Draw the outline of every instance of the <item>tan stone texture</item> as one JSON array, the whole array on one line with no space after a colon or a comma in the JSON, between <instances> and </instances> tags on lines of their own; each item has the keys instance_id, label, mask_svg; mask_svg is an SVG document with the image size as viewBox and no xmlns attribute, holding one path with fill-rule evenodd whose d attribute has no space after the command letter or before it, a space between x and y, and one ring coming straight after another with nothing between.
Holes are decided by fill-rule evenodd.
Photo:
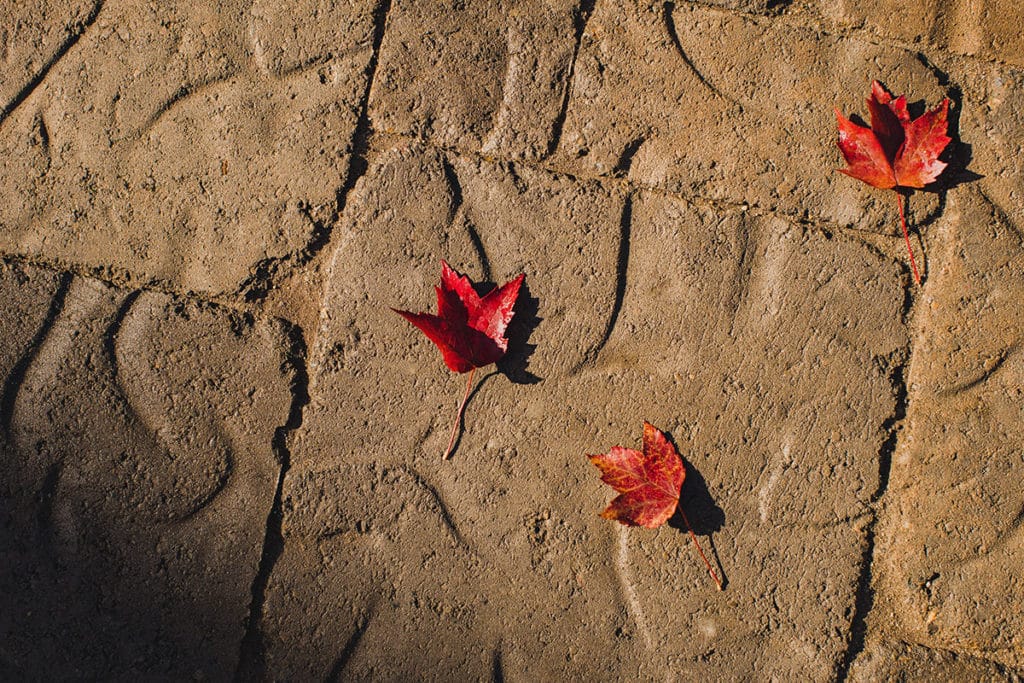
<instances>
[{"instance_id":1,"label":"tan stone texture","mask_svg":"<svg viewBox=\"0 0 1024 683\"><path fill-rule=\"evenodd\" d=\"M703 0L699 2L344 0L265 1L9 0L0 7L0 460L0 680L608 680L1017 681L1024 675L1024 493L1024 365L1019 354L1024 323L1024 14L1010 1ZM941 181L907 199L912 247L925 279L913 283L894 195L841 175L834 110L863 117L872 79L908 97L914 115L949 97L951 146ZM525 274L504 359L477 372L451 458L441 459L467 376L452 374L423 334L390 310L433 311L442 258L485 289ZM659 530L627 528L598 516L613 496L585 455L638 444L644 419L668 433L688 467L679 512ZM719 593L693 546L688 524L725 585Z\"/></svg>"}]
</instances>

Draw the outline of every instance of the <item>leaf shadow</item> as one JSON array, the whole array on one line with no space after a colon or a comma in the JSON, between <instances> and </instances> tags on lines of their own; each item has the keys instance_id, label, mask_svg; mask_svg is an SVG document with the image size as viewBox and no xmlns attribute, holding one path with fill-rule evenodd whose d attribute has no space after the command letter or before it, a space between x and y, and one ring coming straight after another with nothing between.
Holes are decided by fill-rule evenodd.
<instances>
[{"instance_id":1,"label":"leaf shadow","mask_svg":"<svg viewBox=\"0 0 1024 683\"><path fill-rule=\"evenodd\" d=\"M938 195L939 201L937 207L915 222L917 231L921 231L935 222L944 212L946 204L946 192L957 186L982 179L983 175L967 169L973 158L973 145L963 141L960 135L960 119L963 108L963 91L959 85L951 81L949 74L935 65L922 53L917 53L917 60L934 75L939 86L945 88L951 104L947 118L947 134L952 140L938 158L948 165L937 180L919 191ZM927 104L922 100L908 104L908 109L914 119L927 111Z\"/></svg>"},{"instance_id":2,"label":"leaf shadow","mask_svg":"<svg viewBox=\"0 0 1024 683\"><path fill-rule=\"evenodd\" d=\"M529 360L537 345L527 343L533 331L542 320L537 314L539 309L539 299L530 295L528 284L524 281L520 289L514 309L514 315L506 331L506 336L509 341L507 353L496 364L496 369L483 376L470 391L465 404L465 409L460 416L456 437L448 456L452 458L459 448L464 432L465 415L476 396L488 380L497 375L503 375L514 384L537 384L544 379L528 371ZM484 295L498 285L492 282L480 282L473 285L478 294Z\"/></svg>"},{"instance_id":3,"label":"leaf shadow","mask_svg":"<svg viewBox=\"0 0 1024 683\"><path fill-rule=\"evenodd\" d=\"M947 204L947 194L949 190L961 185L983 179L983 175L971 171L966 168L973 156L972 146L960 139L958 126L960 108L959 88L951 88L950 97L956 104L955 108L951 108L947 134L953 139L938 159L948 164L936 181L917 191L936 195L937 201L929 211L919 218L911 218L910 229L923 237L927 229L934 224L944 215ZM896 190L904 195L908 218L913 216L913 190L901 189ZM927 243L922 239L920 243L923 250L924 260L927 264ZM927 267L923 277L928 278Z\"/></svg>"},{"instance_id":4,"label":"leaf shadow","mask_svg":"<svg viewBox=\"0 0 1024 683\"><path fill-rule=\"evenodd\" d=\"M496 364L498 371L515 384L536 384L542 381L542 378L529 371L530 358L536 349L536 344L529 344L529 338L542 320L538 315L539 309L539 299L531 295L528 283L524 280L519 293L514 310L514 315L505 333L509 341L507 353Z\"/></svg>"},{"instance_id":5,"label":"leaf shadow","mask_svg":"<svg viewBox=\"0 0 1024 683\"><path fill-rule=\"evenodd\" d=\"M912 231L921 235L944 214L947 203L947 192L957 186L982 179L985 176L967 169L973 157L973 146L963 141L960 135L960 117L963 110L963 93L961 87L952 81L947 73L935 65L922 53L917 53L917 60L932 73L940 87L945 88L951 104L947 116L947 134L952 140L939 156L939 160L948 164L936 181L916 191L937 195L937 203L921 217L912 217L912 198L914 190L906 188L896 188L897 192L903 195ZM923 99L907 104L911 118L915 119L929 110L927 104ZM927 249L922 239L922 249ZM923 255L927 262L927 253Z\"/></svg>"},{"instance_id":6,"label":"leaf shadow","mask_svg":"<svg viewBox=\"0 0 1024 683\"><path fill-rule=\"evenodd\" d=\"M963 91L959 84L953 82L948 73L931 62L923 52L916 55L918 62L931 72L940 87L945 88L952 105L949 110L948 117L947 135L953 140L940 156L940 160L945 162L949 165L935 183L923 191L941 192L961 184L981 179L982 175L966 169L973 157L973 147L960 138L960 117L963 110ZM910 106L913 114L925 111L925 104L920 102Z\"/></svg>"},{"instance_id":7,"label":"leaf shadow","mask_svg":"<svg viewBox=\"0 0 1024 683\"><path fill-rule=\"evenodd\" d=\"M673 515L666 524L689 537L691 529L696 536L705 536L708 542L709 560L713 564L720 579L723 591L728 585L728 577L720 558L712 534L725 527L726 517L724 511L713 499L708 488L707 483L700 471L685 457L680 456L685 468L685 478L681 489L679 503ZM675 440L666 433L666 438L679 450Z\"/></svg>"}]
</instances>

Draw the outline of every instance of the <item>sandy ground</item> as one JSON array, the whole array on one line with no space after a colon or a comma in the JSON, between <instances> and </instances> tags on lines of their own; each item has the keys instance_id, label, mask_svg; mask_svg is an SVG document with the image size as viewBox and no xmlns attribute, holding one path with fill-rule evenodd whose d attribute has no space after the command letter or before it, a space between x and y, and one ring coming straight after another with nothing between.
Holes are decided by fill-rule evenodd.
<instances>
[{"instance_id":1,"label":"sandy ground","mask_svg":"<svg viewBox=\"0 0 1024 683\"><path fill-rule=\"evenodd\" d=\"M248 1L0 0L0 677L5 679L388 680L1018 680L1024 668L1024 403L1024 204L1024 14L1015 0L729 0L698 2L347 0ZM937 185L908 200L923 285L913 284L892 195L840 175L833 108L863 115L872 78L910 97L912 114L951 98L950 166ZM506 359L481 376L452 460L440 460L462 384L426 339L388 309L429 310L442 259L484 284L527 274ZM644 418L670 433L689 467L681 504L727 585L717 593L681 526L631 530L597 516L612 495L583 455L638 443Z\"/></svg>"}]
</instances>

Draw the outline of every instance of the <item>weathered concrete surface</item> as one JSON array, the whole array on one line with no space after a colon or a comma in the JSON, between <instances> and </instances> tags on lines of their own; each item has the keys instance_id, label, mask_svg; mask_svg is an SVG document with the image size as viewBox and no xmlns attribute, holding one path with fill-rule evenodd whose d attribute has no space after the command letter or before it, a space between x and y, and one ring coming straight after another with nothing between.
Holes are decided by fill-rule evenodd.
<instances>
[{"instance_id":1,"label":"weathered concrete surface","mask_svg":"<svg viewBox=\"0 0 1024 683\"><path fill-rule=\"evenodd\" d=\"M609 670L640 670L645 678L705 673L829 677L842 656L853 610L869 501L879 486L877 457L895 401L889 368L905 351L900 270L863 243L768 216L714 211L656 193L604 193L598 184L413 148L387 151L356 190L332 266L317 347L311 359L311 400L294 444L284 495L283 552L268 587L265 628L272 629L269 662L272 677L414 676L426 662L459 677L483 676L497 660L505 675L544 679L592 677ZM433 351L375 301L384 287L397 307L426 308L441 256L500 282L525 269L530 296L538 301L528 364L487 379L470 405L467 428L454 461L439 461L459 384L436 361ZM701 501L729 499L728 514L709 506L705 530L737 529L712 537L731 589L718 601L684 534L674 528L650 536L613 528L595 515L608 495L589 470L582 450L609 446L608 439L636 440L642 416L667 426L712 486ZM405 359L394 370L370 359L390 358L397 348ZM397 638L405 643L401 658L385 657ZM525 369L542 380L536 384L514 383ZM382 379L389 372L401 376L399 392ZM800 655L779 660L777 648L794 649ZM296 641L296 633L317 633L314 640Z\"/></svg>"},{"instance_id":2,"label":"weathered concrete surface","mask_svg":"<svg viewBox=\"0 0 1024 683\"><path fill-rule=\"evenodd\" d=\"M856 661L849 680L866 682L877 681L899 681L909 683L922 683L966 681L981 683L1001 683L1020 680L1020 673L994 662L957 652L898 642L894 644L872 646Z\"/></svg>"},{"instance_id":3,"label":"weathered concrete surface","mask_svg":"<svg viewBox=\"0 0 1024 683\"><path fill-rule=\"evenodd\" d=\"M576 48L587 10L576 0L505 0L490 3L438 2L434 0L393 0L387 34L381 46L380 60L370 98L370 112L375 129L389 133L413 134L430 140L437 145L505 157L536 159L546 157L557 142Z\"/></svg>"},{"instance_id":4,"label":"weathered concrete surface","mask_svg":"<svg viewBox=\"0 0 1024 683\"><path fill-rule=\"evenodd\" d=\"M780 23L688 4L631 5L626 11L609 2L597 6L582 43L562 138L555 161L579 173L624 176L636 182L683 194L782 212L795 218L823 219L832 224L896 234L894 199L834 172L838 165L834 147L826 142L836 136L833 108L862 113L870 79L865 77L863 64L872 64L872 74L896 90L933 103L946 94L914 52L860 38L833 35L818 27ZM913 209L926 215L937 205L933 196L918 194Z\"/></svg>"},{"instance_id":5,"label":"weathered concrete surface","mask_svg":"<svg viewBox=\"0 0 1024 683\"><path fill-rule=\"evenodd\" d=\"M983 3L947 3L940 0L928 0L910 5L892 0L871 0L867 2L844 0L834 2L820 1L812 8L841 28L863 27L884 38L894 38L919 48L944 48L957 53L1004 61L1019 66L1024 65L1024 18L1014 0L987 0Z\"/></svg>"},{"instance_id":6,"label":"weathered concrete surface","mask_svg":"<svg viewBox=\"0 0 1024 683\"><path fill-rule=\"evenodd\" d=\"M1024 665L1021 612L1021 364L1024 162L1024 17L1010 0L945 3L708 0L701 2L314 0L144 3L34 0L0 6L0 511L0 678L823 680L1018 680ZM873 78L909 95L914 114L949 96L954 143L940 184L909 199L914 248L927 279L913 286L892 196L839 175L833 107L858 115ZM431 309L442 258L484 284L527 274L506 359L479 375L453 459L440 460L464 379L447 372L431 344L388 308ZM669 432L689 464L682 505L727 587L715 592L679 518L657 531L624 528L597 517L611 496L583 454L637 443L644 418Z\"/></svg>"},{"instance_id":7,"label":"weathered concrete surface","mask_svg":"<svg viewBox=\"0 0 1024 683\"><path fill-rule=\"evenodd\" d=\"M589 478L580 453L554 455L565 429L567 387L575 369L598 351L613 316L625 199L620 192L526 168L478 161L405 146L384 152L354 193L330 271L322 321L310 362L310 402L292 448L292 463L284 493L284 550L268 587L266 627L273 629L267 663L274 678L320 678L333 669L354 676L414 676L428 666L458 678L485 676L496 666L539 678L614 669L622 660L590 631L599 624L608 637L625 621L609 566L582 555L570 563L571 548L604 547L612 530L581 510L576 492ZM440 462L459 385L399 317L376 302L383 293L395 307L426 307L426 294L439 277L441 258L501 283L523 270L529 298L541 302L532 322L528 305L509 332L521 345L502 365L504 372L484 380L474 402L458 460ZM303 578L311 572L337 588L325 593ZM406 643L402 657L388 657L396 638ZM392 373L401 391L382 381L381 371ZM315 633L317 638L295 641L298 633ZM538 349L527 357L525 343Z\"/></svg>"}]
</instances>

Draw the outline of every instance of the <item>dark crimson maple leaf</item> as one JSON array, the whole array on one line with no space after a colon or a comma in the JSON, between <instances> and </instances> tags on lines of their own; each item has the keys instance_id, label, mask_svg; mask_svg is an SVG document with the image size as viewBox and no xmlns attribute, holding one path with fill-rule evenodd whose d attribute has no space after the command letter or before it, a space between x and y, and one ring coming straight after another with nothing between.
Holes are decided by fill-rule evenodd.
<instances>
[{"instance_id":1,"label":"dark crimson maple leaf","mask_svg":"<svg viewBox=\"0 0 1024 683\"><path fill-rule=\"evenodd\" d=\"M602 471L602 480L619 493L601 514L604 518L619 521L622 525L658 528L671 518L677 509L685 523L689 534L717 587L722 591L722 584L705 556L685 514L679 506L680 491L685 477L685 466L677 450L661 431L646 421L643 425L642 452L617 446L611 448L610 453L586 456Z\"/></svg>"},{"instance_id":2,"label":"dark crimson maple leaf","mask_svg":"<svg viewBox=\"0 0 1024 683\"><path fill-rule=\"evenodd\" d=\"M847 120L836 108L839 132L838 145L849 167L838 171L878 188L896 190L902 228L915 280L919 285L921 280L915 263L903 210L903 199L897 188L923 188L937 179L947 165L938 158L952 139L947 135L949 100L945 99L934 109L915 119L910 118L905 95L894 98L877 80L872 82L872 92L867 102L871 123L870 129Z\"/></svg>"},{"instance_id":3,"label":"dark crimson maple leaf","mask_svg":"<svg viewBox=\"0 0 1024 683\"><path fill-rule=\"evenodd\" d=\"M503 335L513 316L513 309L525 274L521 275L502 286L493 289L482 298L478 295L467 277L458 273L442 260L441 284L436 289L438 309L437 315L392 309L418 328L440 349L446 364L453 372L464 373L499 361L507 350L508 341Z\"/></svg>"},{"instance_id":4,"label":"dark crimson maple leaf","mask_svg":"<svg viewBox=\"0 0 1024 683\"><path fill-rule=\"evenodd\" d=\"M500 360L507 351L508 340L504 335L514 313L514 307L524 278L524 274L480 297L467 277L458 273L442 260L441 284L436 289L438 311L437 315L392 309L422 331L440 349L446 366L454 372L463 373L469 372L464 396L458 410L448 446L443 457L448 458L454 444L465 406L470 394L475 370Z\"/></svg>"}]
</instances>

